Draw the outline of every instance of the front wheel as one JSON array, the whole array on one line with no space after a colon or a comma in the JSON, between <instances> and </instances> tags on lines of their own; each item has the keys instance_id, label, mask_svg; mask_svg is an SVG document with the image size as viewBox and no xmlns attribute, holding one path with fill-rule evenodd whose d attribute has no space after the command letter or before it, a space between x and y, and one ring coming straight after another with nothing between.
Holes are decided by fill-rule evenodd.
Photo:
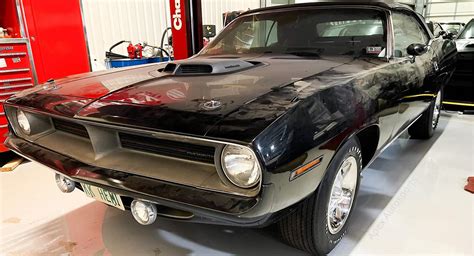
<instances>
[{"instance_id":1,"label":"front wheel","mask_svg":"<svg viewBox=\"0 0 474 256\"><path fill-rule=\"evenodd\" d=\"M290 245L296 248L309 252L314 255L323 255L329 253L339 242L345 234L347 229L347 223L350 217L355 204L360 182L360 172L362 168L362 157L359 143L357 139L353 138L342 146L335 156L316 192L298 204L297 209L278 223L280 232L284 240Z\"/></svg>"},{"instance_id":2,"label":"front wheel","mask_svg":"<svg viewBox=\"0 0 474 256\"><path fill-rule=\"evenodd\" d=\"M441 89L436 96L435 100L432 102L428 108L422 115L418 120L409 127L408 131L412 139L428 139L432 137L436 128L438 124L441 110L441 106L443 94Z\"/></svg>"}]
</instances>

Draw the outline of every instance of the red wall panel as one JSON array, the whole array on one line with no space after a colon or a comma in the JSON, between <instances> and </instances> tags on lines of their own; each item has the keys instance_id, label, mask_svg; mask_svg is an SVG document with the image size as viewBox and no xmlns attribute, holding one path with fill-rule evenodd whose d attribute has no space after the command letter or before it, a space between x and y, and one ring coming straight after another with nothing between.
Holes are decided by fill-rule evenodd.
<instances>
[{"instance_id":1,"label":"red wall panel","mask_svg":"<svg viewBox=\"0 0 474 256\"><path fill-rule=\"evenodd\" d=\"M0 68L0 152L8 150L2 145L7 133L7 123L2 104L9 97L16 92L32 87L35 73L40 84L51 78L55 79L71 75L90 71L89 61L81 13L80 0L0 0L0 26L11 28L13 37L24 37L28 39L0 39L0 60L2 64ZM20 35L20 19L23 20L24 28L26 35ZM23 10L20 9L20 13L24 13L24 17L18 17L17 2L23 6ZM30 58L34 59L34 65L31 65ZM31 52L28 50L31 45Z\"/></svg>"},{"instance_id":2,"label":"red wall panel","mask_svg":"<svg viewBox=\"0 0 474 256\"><path fill-rule=\"evenodd\" d=\"M79 0L22 0L24 8L28 35L31 44L38 81L41 83L51 78L55 79L74 74L89 72L90 68L85 36L81 13L81 9Z\"/></svg>"}]
</instances>

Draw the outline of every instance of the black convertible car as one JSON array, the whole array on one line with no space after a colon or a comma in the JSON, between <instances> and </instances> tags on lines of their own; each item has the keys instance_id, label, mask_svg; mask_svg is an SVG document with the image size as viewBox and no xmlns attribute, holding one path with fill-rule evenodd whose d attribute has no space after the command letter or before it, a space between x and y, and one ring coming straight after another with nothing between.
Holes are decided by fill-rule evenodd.
<instances>
[{"instance_id":1,"label":"black convertible car","mask_svg":"<svg viewBox=\"0 0 474 256\"><path fill-rule=\"evenodd\" d=\"M412 138L429 139L438 124L443 87L453 73L456 51L454 43L432 35L423 18L405 6L378 1L322 1L316 3L264 8L246 12L231 23L207 46L192 59L75 76L47 83L14 96L6 102L5 110L10 124L10 133L5 143L12 151L54 169L59 188L65 193L79 188L87 195L123 210L130 210L137 221L143 224L152 224L158 216L184 221L255 227L278 223L283 238L291 245L314 254L324 254L332 250L344 235L356 200L360 182L360 172L407 128Z\"/></svg>"}]
</instances>

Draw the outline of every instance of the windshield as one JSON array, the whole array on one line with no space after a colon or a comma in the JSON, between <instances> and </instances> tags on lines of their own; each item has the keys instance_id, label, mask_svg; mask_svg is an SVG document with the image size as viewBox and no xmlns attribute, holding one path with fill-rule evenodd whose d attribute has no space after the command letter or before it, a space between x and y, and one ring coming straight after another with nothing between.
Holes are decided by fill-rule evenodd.
<instances>
[{"instance_id":1,"label":"windshield","mask_svg":"<svg viewBox=\"0 0 474 256\"><path fill-rule=\"evenodd\" d=\"M385 16L383 12L366 9L307 9L301 10L258 13L241 17L231 24L200 53L204 55L237 55L253 53L265 53L290 54L308 57L317 57L321 55L342 55L384 57L386 53L386 35Z\"/></svg>"},{"instance_id":2,"label":"windshield","mask_svg":"<svg viewBox=\"0 0 474 256\"><path fill-rule=\"evenodd\" d=\"M472 22L469 22L461 33L458 37L458 39L470 39L474 38L474 21L470 21Z\"/></svg>"},{"instance_id":3,"label":"windshield","mask_svg":"<svg viewBox=\"0 0 474 256\"><path fill-rule=\"evenodd\" d=\"M446 31L450 33L452 33L457 34L462 27L463 26L459 23L441 23L442 28Z\"/></svg>"}]
</instances>

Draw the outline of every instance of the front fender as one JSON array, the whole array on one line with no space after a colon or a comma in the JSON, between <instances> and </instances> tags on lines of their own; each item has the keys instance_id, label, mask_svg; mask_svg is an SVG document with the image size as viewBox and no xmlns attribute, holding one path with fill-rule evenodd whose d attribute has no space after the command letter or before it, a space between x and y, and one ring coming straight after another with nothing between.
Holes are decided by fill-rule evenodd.
<instances>
[{"instance_id":1,"label":"front fender","mask_svg":"<svg viewBox=\"0 0 474 256\"><path fill-rule=\"evenodd\" d=\"M335 154L344 142L369 125L376 123L374 116L368 113L374 112L374 106L369 97L365 97L362 92L350 84L349 84L341 86L335 86L319 92L301 101L293 108L278 119L254 140L253 145L262 160L265 170L263 184L274 184L275 192L273 210L283 209L300 201L315 191L322 180ZM322 159L316 166L312 166L302 175L295 179L291 179L292 173L319 158Z\"/></svg>"}]
</instances>

